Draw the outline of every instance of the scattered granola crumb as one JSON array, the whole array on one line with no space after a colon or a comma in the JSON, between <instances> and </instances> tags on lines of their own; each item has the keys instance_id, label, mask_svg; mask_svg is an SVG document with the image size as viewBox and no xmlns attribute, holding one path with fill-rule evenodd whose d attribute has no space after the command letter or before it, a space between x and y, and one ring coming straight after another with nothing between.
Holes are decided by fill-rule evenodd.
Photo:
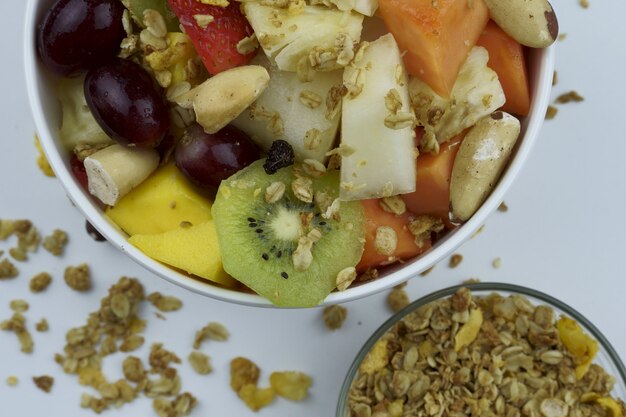
<instances>
[{"instance_id":1,"label":"scattered granola crumb","mask_svg":"<svg viewBox=\"0 0 626 417\"><path fill-rule=\"evenodd\" d=\"M323 319L327 328L331 330L336 330L341 328L347 316L347 309L340 305L333 305L324 308L323 313Z\"/></svg>"},{"instance_id":2,"label":"scattered granola crumb","mask_svg":"<svg viewBox=\"0 0 626 417\"><path fill-rule=\"evenodd\" d=\"M143 365L142 361L137 357L133 356L129 356L124 359L122 366L122 370L125 378L132 382L139 382L143 380L146 376L146 372Z\"/></svg>"},{"instance_id":3,"label":"scattered granola crumb","mask_svg":"<svg viewBox=\"0 0 626 417\"><path fill-rule=\"evenodd\" d=\"M55 229L51 235L45 237L42 246L49 252L55 256L61 256L68 241L68 236L66 232L59 229Z\"/></svg>"},{"instance_id":4,"label":"scattered granola crumb","mask_svg":"<svg viewBox=\"0 0 626 417\"><path fill-rule=\"evenodd\" d=\"M29 305L25 300L19 299L14 300L10 301L10 309L15 312L18 313L23 313L29 310Z\"/></svg>"},{"instance_id":5,"label":"scattered granola crumb","mask_svg":"<svg viewBox=\"0 0 626 417\"><path fill-rule=\"evenodd\" d=\"M579 0L579 5L583 8L585 9L589 8L589 4L590 5L588 0Z\"/></svg>"},{"instance_id":6,"label":"scattered granola crumb","mask_svg":"<svg viewBox=\"0 0 626 417\"><path fill-rule=\"evenodd\" d=\"M9 376L6 381L7 385L11 386L12 387L16 386L19 382L18 378L15 376Z\"/></svg>"},{"instance_id":7,"label":"scattered granola crumb","mask_svg":"<svg viewBox=\"0 0 626 417\"><path fill-rule=\"evenodd\" d=\"M259 377L260 371L257 365L249 359L242 357L237 357L232 359L230 365L230 386L235 392L239 393L242 388L247 385L252 385L256 386Z\"/></svg>"},{"instance_id":8,"label":"scattered granola crumb","mask_svg":"<svg viewBox=\"0 0 626 417\"><path fill-rule=\"evenodd\" d=\"M14 247L9 249L9 253L11 257L17 261L22 262L26 261L28 258L26 251L23 249L18 247Z\"/></svg>"},{"instance_id":9,"label":"scattered granola crumb","mask_svg":"<svg viewBox=\"0 0 626 417\"><path fill-rule=\"evenodd\" d=\"M76 291L83 292L87 291L91 289L91 279L89 267L86 263L84 263L77 266L70 266L65 269L64 278L67 285L71 288Z\"/></svg>"},{"instance_id":10,"label":"scattered granola crumb","mask_svg":"<svg viewBox=\"0 0 626 417\"><path fill-rule=\"evenodd\" d=\"M551 120L555 118L558 112L558 108L557 108L554 106L550 105L547 107L545 119L547 120Z\"/></svg>"},{"instance_id":11,"label":"scattered granola crumb","mask_svg":"<svg viewBox=\"0 0 626 417\"><path fill-rule=\"evenodd\" d=\"M498 269L501 267L501 259L500 257L493 259L492 264L493 268Z\"/></svg>"},{"instance_id":12,"label":"scattered granola crumb","mask_svg":"<svg viewBox=\"0 0 626 417\"><path fill-rule=\"evenodd\" d=\"M52 278L50 274L46 272L41 272L31 278L29 285L30 291L34 293L39 293L44 291L49 286L52 281Z\"/></svg>"},{"instance_id":13,"label":"scattered granola crumb","mask_svg":"<svg viewBox=\"0 0 626 417\"><path fill-rule=\"evenodd\" d=\"M155 292L148 295L147 300L151 302L156 308L162 312L169 312L176 311L181 309L183 304L181 300L175 297L171 296L164 296L158 292Z\"/></svg>"},{"instance_id":14,"label":"scattered granola crumb","mask_svg":"<svg viewBox=\"0 0 626 417\"><path fill-rule=\"evenodd\" d=\"M36 252L38 248L41 241L41 237L36 227L28 220L15 220L14 223L14 231L18 238L18 248L24 251L31 252Z\"/></svg>"},{"instance_id":15,"label":"scattered granola crumb","mask_svg":"<svg viewBox=\"0 0 626 417\"><path fill-rule=\"evenodd\" d=\"M424 277L431 273L435 268L436 265L434 265L429 268L425 270L420 273L420 276Z\"/></svg>"},{"instance_id":16,"label":"scattered granola crumb","mask_svg":"<svg viewBox=\"0 0 626 417\"><path fill-rule=\"evenodd\" d=\"M558 81L558 74L556 70L553 72L553 76L552 85L553 86L557 85Z\"/></svg>"},{"instance_id":17,"label":"scattered granola crumb","mask_svg":"<svg viewBox=\"0 0 626 417\"><path fill-rule=\"evenodd\" d=\"M149 363L151 367L151 373L157 373L167 371L172 363L180 364L181 362L180 358L174 353L163 348L162 343L154 343L151 347L149 358Z\"/></svg>"},{"instance_id":18,"label":"scattered granola crumb","mask_svg":"<svg viewBox=\"0 0 626 417\"><path fill-rule=\"evenodd\" d=\"M450 258L449 263L449 267L451 268L455 268L459 265L460 265L463 260L463 256L460 254L453 254Z\"/></svg>"},{"instance_id":19,"label":"scattered granola crumb","mask_svg":"<svg viewBox=\"0 0 626 417\"><path fill-rule=\"evenodd\" d=\"M33 380L36 386L43 391L47 393L49 393L51 390L53 386L54 382L54 378L45 375L43 376L37 377L33 377Z\"/></svg>"},{"instance_id":20,"label":"scattered granola crumb","mask_svg":"<svg viewBox=\"0 0 626 417\"><path fill-rule=\"evenodd\" d=\"M230 335L228 331L222 324L216 322L212 322L198 331L196 333L193 346L194 349L199 349L201 343L207 339L211 339L217 341L227 341Z\"/></svg>"},{"instance_id":21,"label":"scattered granola crumb","mask_svg":"<svg viewBox=\"0 0 626 417\"><path fill-rule=\"evenodd\" d=\"M19 271L15 266L15 265L5 258L1 261L0 262L0 280L7 279L11 279L17 277L19 273Z\"/></svg>"},{"instance_id":22,"label":"scattered granola crumb","mask_svg":"<svg viewBox=\"0 0 626 417\"><path fill-rule=\"evenodd\" d=\"M189 416L197 404L197 399L191 394L187 392L179 395L173 400L171 401L163 397L158 397L153 400L153 408L159 417L176 417Z\"/></svg>"},{"instance_id":23,"label":"scattered granola crumb","mask_svg":"<svg viewBox=\"0 0 626 417\"><path fill-rule=\"evenodd\" d=\"M26 319L20 312L15 312L11 318L0 323L0 330L11 331L15 333L18 338L20 345L22 353L32 353L34 345L32 338L29 332L26 327Z\"/></svg>"},{"instance_id":24,"label":"scattered granola crumb","mask_svg":"<svg viewBox=\"0 0 626 417\"><path fill-rule=\"evenodd\" d=\"M572 102L580 102L584 101L584 98L577 92L573 90L572 90L557 97L556 102L556 103L560 104L564 104Z\"/></svg>"},{"instance_id":25,"label":"scattered granola crumb","mask_svg":"<svg viewBox=\"0 0 626 417\"><path fill-rule=\"evenodd\" d=\"M145 342L145 337L135 334L134 334L125 338L119 348L120 352L131 352L136 350L140 348Z\"/></svg>"},{"instance_id":26,"label":"scattered granola crumb","mask_svg":"<svg viewBox=\"0 0 626 417\"><path fill-rule=\"evenodd\" d=\"M565 33L560 33L558 36L558 41L563 41L567 38L567 34Z\"/></svg>"},{"instance_id":27,"label":"scattered granola crumb","mask_svg":"<svg viewBox=\"0 0 626 417\"><path fill-rule=\"evenodd\" d=\"M467 285L480 283L481 282L479 278L478 278L473 277L463 281L462 283Z\"/></svg>"},{"instance_id":28,"label":"scattered granola crumb","mask_svg":"<svg viewBox=\"0 0 626 417\"><path fill-rule=\"evenodd\" d=\"M503 201L499 206L497 210L501 212L508 212L508 205Z\"/></svg>"},{"instance_id":29,"label":"scattered granola crumb","mask_svg":"<svg viewBox=\"0 0 626 417\"><path fill-rule=\"evenodd\" d=\"M389 294L387 298L387 303L389 307L394 313L399 311L410 304L410 300L407 293L404 288L406 285L406 283L400 285L393 288Z\"/></svg>"},{"instance_id":30,"label":"scattered granola crumb","mask_svg":"<svg viewBox=\"0 0 626 417\"><path fill-rule=\"evenodd\" d=\"M167 318L162 314L158 312L156 312L154 313L157 318L161 320L167 320Z\"/></svg>"},{"instance_id":31,"label":"scattered granola crumb","mask_svg":"<svg viewBox=\"0 0 626 417\"><path fill-rule=\"evenodd\" d=\"M52 169L43 151L38 135L35 132L34 136L35 146L38 152L37 160L36 161L39 168L46 176L51 177L55 177L54 171Z\"/></svg>"},{"instance_id":32,"label":"scattered granola crumb","mask_svg":"<svg viewBox=\"0 0 626 417\"><path fill-rule=\"evenodd\" d=\"M212 367L210 361L210 357L202 352L194 351L189 354L188 360L194 371L201 375L205 375L212 372Z\"/></svg>"},{"instance_id":33,"label":"scattered granola crumb","mask_svg":"<svg viewBox=\"0 0 626 417\"><path fill-rule=\"evenodd\" d=\"M45 332L49 330L49 324L45 318L43 318L38 322L37 322L35 326L37 331L40 332Z\"/></svg>"},{"instance_id":34,"label":"scattered granola crumb","mask_svg":"<svg viewBox=\"0 0 626 417\"><path fill-rule=\"evenodd\" d=\"M99 413L113 406L119 406L132 401L142 392L149 397L160 395L177 395L180 388L180 380L174 369L162 373L159 379L153 380L144 377L136 388L131 386L127 380L121 379L116 382L109 382L102 371L102 363L104 357L125 348L124 344L136 344L135 340L144 341L138 334L144 330L145 322L136 315L140 304L144 299L144 289L137 279L123 277L110 288L107 296L101 299L99 309L88 316L85 325L70 329L66 335L66 344L63 350L64 354L55 354L55 360L63 369L65 373L77 375L81 385L89 386L97 390L101 397L94 397L85 393L81 399L81 407L88 408ZM123 369L125 376L129 372L128 361L124 360ZM118 349L117 345L121 340L122 346Z\"/></svg>"}]
</instances>

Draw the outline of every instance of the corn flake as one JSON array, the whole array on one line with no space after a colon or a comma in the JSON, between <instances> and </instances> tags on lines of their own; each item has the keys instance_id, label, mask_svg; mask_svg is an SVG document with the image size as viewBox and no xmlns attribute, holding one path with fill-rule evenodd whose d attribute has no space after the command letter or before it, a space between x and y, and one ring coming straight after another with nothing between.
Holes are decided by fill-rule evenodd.
<instances>
[{"instance_id":1,"label":"corn flake","mask_svg":"<svg viewBox=\"0 0 626 417\"><path fill-rule=\"evenodd\" d=\"M458 332L455 337L455 351L458 352L464 347L472 343L477 337L483 322L483 315L481 309L472 309L470 312L469 320L462 326Z\"/></svg>"},{"instance_id":2,"label":"corn flake","mask_svg":"<svg viewBox=\"0 0 626 417\"><path fill-rule=\"evenodd\" d=\"M301 372L291 371L286 371L282 372L273 372L270 376L270 385L278 395L293 401L300 401L307 397L308 393L308 390L312 383L311 377Z\"/></svg>"},{"instance_id":3,"label":"corn flake","mask_svg":"<svg viewBox=\"0 0 626 417\"><path fill-rule=\"evenodd\" d=\"M598 342L585 333L578 323L569 318L562 316L557 323L557 327L560 339L570 353L574 356L574 360L577 366L575 371L577 380L582 379L586 373L594 358L599 349Z\"/></svg>"},{"instance_id":4,"label":"corn flake","mask_svg":"<svg viewBox=\"0 0 626 417\"><path fill-rule=\"evenodd\" d=\"M387 340L380 340L376 342L376 343L364 359L359 368L359 372L363 374L364 373L369 375L373 374L386 366L389 362L389 357L387 348L388 342Z\"/></svg>"}]
</instances>

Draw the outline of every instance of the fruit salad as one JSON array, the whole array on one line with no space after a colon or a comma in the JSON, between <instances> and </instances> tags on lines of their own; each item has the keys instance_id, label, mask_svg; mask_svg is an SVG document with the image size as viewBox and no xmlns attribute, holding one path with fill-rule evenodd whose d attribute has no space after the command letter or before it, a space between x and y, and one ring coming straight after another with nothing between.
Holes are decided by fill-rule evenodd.
<instances>
[{"instance_id":1,"label":"fruit salad","mask_svg":"<svg viewBox=\"0 0 626 417\"><path fill-rule=\"evenodd\" d=\"M497 183L520 135L520 120L529 113L530 99L525 53L528 48L545 48L554 42L559 31L555 15L547 0L158 0L57 0L39 24L37 48L44 67L58 77L58 96L63 113L58 137L70 156L73 174L104 210L106 216L129 236L128 241L152 258L190 275L227 288L257 293L279 306L315 306L329 294L377 277L380 268L412 259L427 251L443 235L472 217Z\"/></svg>"}]
</instances>

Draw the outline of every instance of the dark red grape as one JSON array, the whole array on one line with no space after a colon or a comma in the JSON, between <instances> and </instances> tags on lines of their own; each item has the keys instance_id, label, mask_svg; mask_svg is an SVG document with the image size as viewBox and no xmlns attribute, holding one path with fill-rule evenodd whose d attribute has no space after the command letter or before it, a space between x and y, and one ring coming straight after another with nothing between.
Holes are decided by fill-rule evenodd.
<instances>
[{"instance_id":1,"label":"dark red grape","mask_svg":"<svg viewBox=\"0 0 626 417\"><path fill-rule=\"evenodd\" d=\"M116 55L122 41L126 35L122 22L124 7L120 0L58 0L47 13L38 28L37 45L38 51L44 64L49 70L64 76L73 75L80 71L99 66Z\"/></svg>"},{"instance_id":2,"label":"dark red grape","mask_svg":"<svg viewBox=\"0 0 626 417\"><path fill-rule=\"evenodd\" d=\"M245 133L232 126L227 126L213 134L207 134L200 125L194 124L187 128L183 137L177 146L175 152L175 162L178 168L194 183L204 189L214 190L219 186L221 181L227 178L260 158L259 150Z\"/></svg>"},{"instance_id":3,"label":"dark red grape","mask_svg":"<svg viewBox=\"0 0 626 417\"><path fill-rule=\"evenodd\" d=\"M135 146L141 148L155 148L169 131L170 121L167 103L162 93L148 72L139 65L131 61L117 58L109 63L89 71L85 79L85 98L95 118L106 133L120 144L127 146Z\"/></svg>"}]
</instances>

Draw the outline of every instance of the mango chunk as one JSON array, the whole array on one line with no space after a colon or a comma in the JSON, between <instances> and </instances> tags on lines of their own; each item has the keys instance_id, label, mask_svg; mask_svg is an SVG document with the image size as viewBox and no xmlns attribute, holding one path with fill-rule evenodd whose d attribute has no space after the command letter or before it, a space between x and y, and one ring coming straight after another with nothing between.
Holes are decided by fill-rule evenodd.
<instances>
[{"instance_id":1,"label":"mango chunk","mask_svg":"<svg viewBox=\"0 0 626 417\"><path fill-rule=\"evenodd\" d=\"M171 163L160 168L149 178L119 201L115 207L107 209L106 213L109 218L129 235L141 234L146 235L158 234L179 228L182 222L188 222L197 225L211 220L211 203L207 198L196 191L174 164Z\"/></svg>"},{"instance_id":2,"label":"mango chunk","mask_svg":"<svg viewBox=\"0 0 626 417\"><path fill-rule=\"evenodd\" d=\"M130 237L128 241L149 257L197 276L220 284L227 287L231 287L236 283L223 269L220 248L214 225L211 220L194 226L182 227L162 233L152 234L137 234Z\"/></svg>"}]
</instances>

